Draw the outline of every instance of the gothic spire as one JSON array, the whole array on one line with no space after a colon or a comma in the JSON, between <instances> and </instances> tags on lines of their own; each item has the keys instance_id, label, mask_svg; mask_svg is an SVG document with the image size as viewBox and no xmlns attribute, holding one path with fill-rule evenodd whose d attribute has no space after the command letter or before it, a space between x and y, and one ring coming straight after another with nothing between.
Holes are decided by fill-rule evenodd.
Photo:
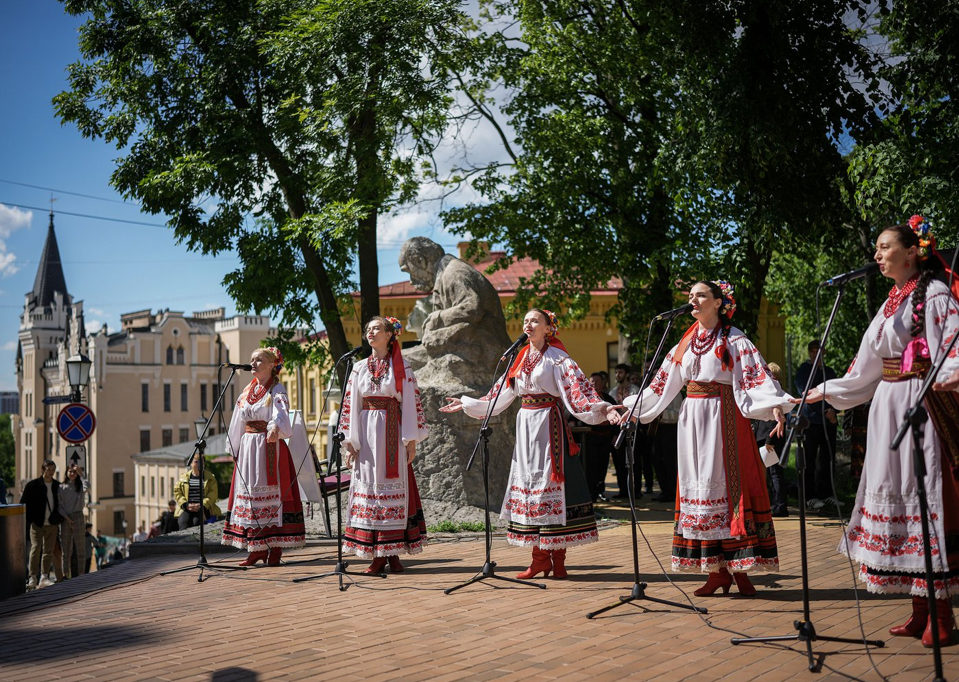
<instances>
[{"instance_id":1,"label":"gothic spire","mask_svg":"<svg viewBox=\"0 0 959 682\"><path fill-rule=\"evenodd\" d=\"M52 304L54 297L54 292L60 291L66 299L68 294L59 251L54 229L54 222L53 211L51 210L50 219L46 241L43 249L33 288L33 304L39 307L46 307Z\"/></svg>"}]
</instances>

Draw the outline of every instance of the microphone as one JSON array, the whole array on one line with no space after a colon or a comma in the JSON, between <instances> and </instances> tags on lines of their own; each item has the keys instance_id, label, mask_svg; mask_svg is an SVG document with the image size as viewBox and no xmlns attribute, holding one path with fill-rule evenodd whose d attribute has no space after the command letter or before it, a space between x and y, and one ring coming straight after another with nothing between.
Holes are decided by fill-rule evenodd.
<instances>
[{"instance_id":1,"label":"microphone","mask_svg":"<svg viewBox=\"0 0 959 682\"><path fill-rule=\"evenodd\" d=\"M230 368L234 370L252 371L252 365L247 364L224 363L219 366L225 368Z\"/></svg>"},{"instance_id":2,"label":"microphone","mask_svg":"<svg viewBox=\"0 0 959 682\"><path fill-rule=\"evenodd\" d=\"M668 320L683 315L692 311L694 307L692 304L688 303L666 312L660 314L655 317L653 321Z\"/></svg>"},{"instance_id":3,"label":"microphone","mask_svg":"<svg viewBox=\"0 0 959 682\"><path fill-rule=\"evenodd\" d=\"M872 274L878 271L879 267L878 263L873 262L861 268L839 275L827 280L823 286L834 286L841 285L846 283Z\"/></svg>"},{"instance_id":4,"label":"microphone","mask_svg":"<svg viewBox=\"0 0 959 682\"><path fill-rule=\"evenodd\" d=\"M517 339L505 352L501 358L501 360L504 360L521 346L528 341L528 334L522 333Z\"/></svg>"},{"instance_id":5,"label":"microphone","mask_svg":"<svg viewBox=\"0 0 959 682\"><path fill-rule=\"evenodd\" d=\"M344 360L348 358L356 355L370 346L364 341L362 344L352 349L343 355L340 359L340 361Z\"/></svg>"}]
</instances>

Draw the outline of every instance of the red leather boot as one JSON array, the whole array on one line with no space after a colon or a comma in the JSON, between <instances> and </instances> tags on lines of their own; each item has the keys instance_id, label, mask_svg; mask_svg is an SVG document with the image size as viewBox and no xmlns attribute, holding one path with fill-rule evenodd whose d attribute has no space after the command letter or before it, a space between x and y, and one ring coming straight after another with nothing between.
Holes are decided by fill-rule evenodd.
<instances>
[{"instance_id":1,"label":"red leather boot","mask_svg":"<svg viewBox=\"0 0 959 682\"><path fill-rule=\"evenodd\" d=\"M950 600L946 599L936 599L936 622L938 626L938 638L940 646L947 646L950 642L954 625L953 614ZM930 618L921 640L924 647L931 648L934 643L933 636L932 619Z\"/></svg>"},{"instance_id":2,"label":"red leather boot","mask_svg":"<svg viewBox=\"0 0 959 682\"><path fill-rule=\"evenodd\" d=\"M919 637L927 627L929 618L928 600L924 597L912 596L912 615L906 622L901 625L893 627L889 629L890 634L894 636L913 637Z\"/></svg>"},{"instance_id":3,"label":"red leather boot","mask_svg":"<svg viewBox=\"0 0 959 682\"><path fill-rule=\"evenodd\" d=\"M552 562L553 576L556 579L564 579L568 577L568 573L565 566L566 548L555 550L550 550L550 554Z\"/></svg>"},{"instance_id":4,"label":"red leather boot","mask_svg":"<svg viewBox=\"0 0 959 682\"><path fill-rule=\"evenodd\" d=\"M387 563L387 557L379 557L373 559L372 563L364 570L364 573L371 574L375 574L382 573Z\"/></svg>"},{"instance_id":5,"label":"red leather boot","mask_svg":"<svg viewBox=\"0 0 959 682\"><path fill-rule=\"evenodd\" d=\"M738 590L741 596L748 597L754 596L757 591L751 582L747 574L743 572L737 572L732 574L733 577L737 585Z\"/></svg>"},{"instance_id":6,"label":"red leather boot","mask_svg":"<svg viewBox=\"0 0 959 682\"><path fill-rule=\"evenodd\" d=\"M400 560L398 555L392 555L388 557L388 561L391 573L402 573L405 569Z\"/></svg>"},{"instance_id":7,"label":"red leather boot","mask_svg":"<svg viewBox=\"0 0 959 682\"><path fill-rule=\"evenodd\" d=\"M535 577L538 573L543 572L544 577L548 577L553 567L549 551L542 550L538 547L532 547L532 563L526 570L516 575L517 579L529 579Z\"/></svg>"},{"instance_id":8,"label":"red leather boot","mask_svg":"<svg viewBox=\"0 0 959 682\"><path fill-rule=\"evenodd\" d=\"M715 572L710 572L706 584L694 591L694 596L709 596L716 592L717 589L722 588L724 594L728 593L733 581L733 578L725 567L724 567Z\"/></svg>"},{"instance_id":9,"label":"red leather boot","mask_svg":"<svg viewBox=\"0 0 959 682\"><path fill-rule=\"evenodd\" d=\"M267 561L267 565L272 566L279 566L282 553L282 548L278 547L270 547L269 553Z\"/></svg>"},{"instance_id":10,"label":"red leather boot","mask_svg":"<svg viewBox=\"0 0 959 682\"><path fill-rule=\"evenodd\" d=\"M241 566L251 566L262 560L265 563L268 557L268 551L264 550L249 553L248 557L243 561L238 564Z\"/></svg>"}]
</instances>

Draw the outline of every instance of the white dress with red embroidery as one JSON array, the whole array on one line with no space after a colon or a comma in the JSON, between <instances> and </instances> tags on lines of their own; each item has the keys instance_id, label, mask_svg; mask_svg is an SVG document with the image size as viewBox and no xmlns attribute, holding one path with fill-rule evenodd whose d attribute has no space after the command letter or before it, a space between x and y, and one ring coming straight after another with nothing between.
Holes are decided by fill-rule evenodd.
<instances>
[{"instance_id":1,"label":"white dress with red embroidery","mask_svg":"<svg viewBox=\"0 0 959 682\"><path fill-rule=\"evenodd\" d=\"M550 449L552 440L550 409L520 409L517 416L515 445L507 488L502 507L501 520L532 526L562 526L567 524L565 483L551 480L552 467ZM610 404L602 401L578 366L564 351L550 345L530 374L521 373L516 379L515 388L506 382L494 408L494 416L506 410L518 396L544 394L557 397L572 415L583 422L594 425L606 422L606 409ZM492 393L480 399L461 397L465 413L473 418L484 419ZM583 537L561 537L548 548L557 549L598 541L598 534L594 528ZM507 542L519 546L527 546L529 541L507 535Z\"/></svg>"},{"instance_id":2,"label":"white dress with red embroidery","mask_svg":"<svg viewBox=\"0 0 959 682\"><path fill-rule=\"evenodd\" d=\"M392 366L388 363L383 377L374 377L366 361L357 362L346 386L341 425L345 444L351 444L358 454L354 464L346 516L346 526L355 528L381 531L407 529L410 486L407 467L406 443L421 442L429 435L417 382L411 367L404 359L406 376L402 392L397 392ZM388 398L399 402L400 419L399 443L394 442L399 458L398 477L387 478L388 426L387 409L363 409L363 398ZM425 539L402 550L411 554L420 552L426 543ZM366 557L362 549L359 554Z\"/></svg>"},{"instance_id":3,"label":"white dress with red embroidery","mask_svg":"<svg viewBox=\"0 0 959 682\"><path fill-rule=\"evenodd\" d=\"M793 407L790 398L771 374L758 349L738 328L730 327L728 345L734 366L724 368L717 351L722 341L722 334L717 334L713 343L698 356L690 344L679 365L672 361L678 347L671 350L649 386L640 395L627 398L624 403L628 409L639 399L638 415L641 423L649 423L662 413L690 381L731 385L734 401L741 414L748 419L767 421L774 419L773 409L779 406L785 414ZM678 423L678 466L679 510L678 525L684 537L699 540L720 540L732 538L727 483L723 455L722 406L719 400L687 399L682 402ZM756 564L752 570L775 570L776 566Z\"/></svg>"},{"instance_id":4,"label":"white dress with red embroidery","mask_svg":"<svg viewBox=\"0 0 959 682\"><path fill-rule=\"evenodd\" d=\"M838 410L850 409L871 399L865 459L854 508L845 537L837 549L861 563L860 577L871 593L908 593L925 597L924 561L918 495L912 460L912 438L906 437L896 453L889 449L908 409L916 402L922 381L917 380L883 381L883 358L900 358L911 341L912 301L908 297L889 318L880 310L864 334L858 353L844 377L828 381L818 387ZM923 446L926 471L925 483L930 514L934 572L943 571L939 540L946 537L943 516L943 469L940 456L940 440L930 419L925 423ZM933 279L927 288L924 333L933 361L945 350L951 337L959 328L959 314L954 298L943 283ZM959 359L950 356L939 378L945 377L959 367ZM959 577L949 580L952 591L959 588ZM942 597L941 582L937 580L937 591Z\"/></svg>"},{"instance_id":5,"label":"white dress with red embroidery","mask_svg":"<svg viewBox=\"0 0 959 682\"><path fill-rule=\"evenodd\" d=\"M289 400L284 386L277 384L264 393L255 403L250 404L245 390L236 403L228 431L229 446L233 452L236 462L231 493L229 526L249 530L252 539L238 539L225 532L222 543L253 550L271 547L296 548L304 546L302 518L297 519L296 529L292 534L284 530L284 498L296 497L295 506L301 517L298 489L286 489L291 483L270 469L265 432L247 433L247 422L266 422L268 431L275 428L281 440L290 438L293 432L289 414ZM281 471L284 463L279 461L285 446L277 442L277 454L271 465ZM296 486L295 477L291 485Z\"/></svg>"}]
</instances>

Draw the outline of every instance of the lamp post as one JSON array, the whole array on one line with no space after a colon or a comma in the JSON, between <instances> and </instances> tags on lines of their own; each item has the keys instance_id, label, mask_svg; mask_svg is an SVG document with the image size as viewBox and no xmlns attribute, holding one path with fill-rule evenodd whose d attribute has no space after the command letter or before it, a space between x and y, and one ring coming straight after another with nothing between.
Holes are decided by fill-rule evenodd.
<instances>
[{"instance_id":1,"label":"lamp post","mask_svg":"<svg viewBox=\"0 0 959 682\"><path fill-rule=\"evenodd\" d=\"M202 415L194 421L195 433L198 440L203 436L204 431L207 421L207 419Z\"/></svg>"},{"instance_id":2,"label":"lamp post","mask_svg":"<svg viewBox=\"0 0 959 682\"><path fill-rule=\"evenodd\" d=\"M88 385L92 362L88 357L79 353L66 360L68 379L70 385L72 389L72 398L73 402L80 402L81 398L81 390Z\"/></svg>"}]
</instances>

